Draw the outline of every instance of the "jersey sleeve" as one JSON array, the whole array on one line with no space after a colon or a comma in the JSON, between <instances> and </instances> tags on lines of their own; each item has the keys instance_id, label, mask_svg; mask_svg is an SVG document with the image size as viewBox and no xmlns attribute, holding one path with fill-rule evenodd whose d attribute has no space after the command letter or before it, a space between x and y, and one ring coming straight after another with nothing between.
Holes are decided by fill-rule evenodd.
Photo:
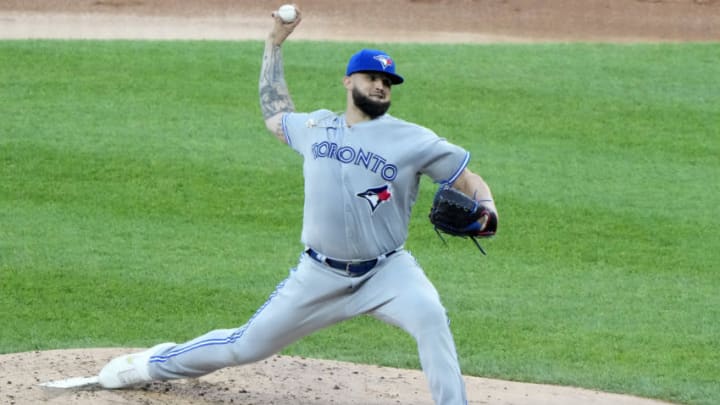
<instances>
[{"instance_id":1,"label":"jersey sleeve","mask_svg":"<svg viewBox=\"0 0 720 405\"><path fill-rule=\"evenodd\" d=\"M309 114L305 113L285 113L282 117L282 128L287 144L297 151L296 144L299 144L302 134L302 130L309 118Z\"/></svg>"},{"instance_id":2,"label":"jersey sleeve","mask_svg":"<svg viewBox=\"0 0 720 405\"><path fill-rule=\"evenodd\" d=\"M312 138L317 129L325 126L335 115L330 110L320 110L310 113L285 113L282 117L281 123L283 132L288 145L295 150L299 152L305 149L306 144L314 141Z\"/></svg>"},{"instance_id":3,"label":"jersey sleeve","mask_svg":"<svg viewBox=\"0 0 720 405\"><path fill-rule=\"evenodd\" d=\"M449 142L444 138L439 137L435 134L425 137L425 142L422 143L421 161L422 165L420 172L429 176L437 183L452 184L460 175L469 163L470 157L470 153L463 148Z\"/></svg>"}]
</instances>

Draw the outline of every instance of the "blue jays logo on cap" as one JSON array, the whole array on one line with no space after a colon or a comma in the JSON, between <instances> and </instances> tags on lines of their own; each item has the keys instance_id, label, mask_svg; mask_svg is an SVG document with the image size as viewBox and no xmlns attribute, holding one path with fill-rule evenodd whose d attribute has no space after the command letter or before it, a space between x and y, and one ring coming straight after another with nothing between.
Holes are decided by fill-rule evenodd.
<instances>
[{"instance_id":1,"label":"blue jays logo on cap","mask_svg":"<svg viewBox=\"0 0 720 405\"><path fill-rule=\"evenodd\" d=\"M351 57L348 63L346 73L347 76L360 72L378 72L385 73L390 79L393 84L400 84L404 82L404 78L396 73L396 65L391 57L383 51L372 49L363 49Z\"/></svg>"},{"instance_id":2,"label":"blue jays logo on cap","mask_svg":"<svg viewBox=\"0 0 720 405\"><path fill-rule=\"evenodd\" d=\"M390 66L394 65L392 60L389 56L385 55L377 55L373 57L374 59L380 62L384 70L389 66Z\"/></svg>"}]
</instances>

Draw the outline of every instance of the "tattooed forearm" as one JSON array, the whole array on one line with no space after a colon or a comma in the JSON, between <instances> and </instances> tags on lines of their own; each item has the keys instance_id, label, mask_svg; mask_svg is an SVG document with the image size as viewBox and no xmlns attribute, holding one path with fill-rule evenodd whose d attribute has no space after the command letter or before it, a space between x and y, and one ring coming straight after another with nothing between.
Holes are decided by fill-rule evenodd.
<instances>
[{"instance_id":1,"label":"tattooed forearm","mask_svg":"<svg viewBox=\"0 0 720 405\"><path fill-rule=\"evenodd\" d=\"M292 112L295 108L290 96L289 92L284 76L282 55L280 46L273 45L269 40L265 48L259 82L259 92L261 109L265 120L281 112Z\"/></svg>"}]
</instances>

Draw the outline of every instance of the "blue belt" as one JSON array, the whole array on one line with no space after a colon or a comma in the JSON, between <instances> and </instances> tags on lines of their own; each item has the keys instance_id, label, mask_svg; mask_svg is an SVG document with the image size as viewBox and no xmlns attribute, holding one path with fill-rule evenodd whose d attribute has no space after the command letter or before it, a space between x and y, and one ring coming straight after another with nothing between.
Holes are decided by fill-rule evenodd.
<instances>
[{"instance_id":1,"label":"blue belt","mask_svg":"<svg viewBox=\"0 0 720 405\"><path fill-rule=\"evenodd\" d=\"M313 259L330 267L344 271L349 275L353 277L361 276L373 269L378 264L380 260L388 257L397 252L399 250L394 250L383 255L377 258L365 261L343 261L331 259L324 256L310 248L308 248L305 252Z\"/></svg>"}]
</instances>

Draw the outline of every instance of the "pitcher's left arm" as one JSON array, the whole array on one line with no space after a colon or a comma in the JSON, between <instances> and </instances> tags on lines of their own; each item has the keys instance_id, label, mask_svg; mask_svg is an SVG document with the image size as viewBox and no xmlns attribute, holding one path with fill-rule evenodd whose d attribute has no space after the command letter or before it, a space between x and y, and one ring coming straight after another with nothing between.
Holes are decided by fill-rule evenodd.
<instances>
[{"instance_id":1,"label":"pitcher's left arm","mask_svg":"<svg viewBox=\"0 0 720 405\"><path fill-rule=\"evenodd\" d=\"M453 188L474 199L480 204L488 208L490 212L486 215L480 217L477 222L480 223L480 230L485 231L491 217L494 213L496 224L498 218L497 209L490 188L481 176L465 168L464 170L452 185Z\"/></svg>"}]
</instances>

